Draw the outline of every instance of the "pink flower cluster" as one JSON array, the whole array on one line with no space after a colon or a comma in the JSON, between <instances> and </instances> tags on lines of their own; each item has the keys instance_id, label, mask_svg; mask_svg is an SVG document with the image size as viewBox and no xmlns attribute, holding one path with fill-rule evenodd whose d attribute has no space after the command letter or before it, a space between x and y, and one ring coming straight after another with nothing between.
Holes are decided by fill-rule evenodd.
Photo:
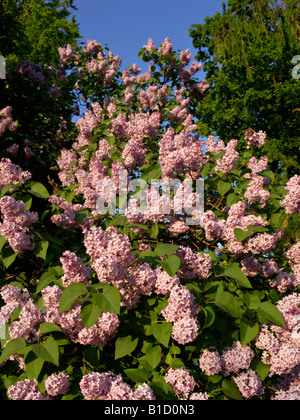
<instances>
[{"instance_id":1,"label":"pink flower cluster","mask_svg":"<svg viewBox=\"0 0 300 420\"><path fill-rule=\"evenodd\" d=\"M264 186L264 177L256 175L255 175L250 182L244 196L250 205L257 201L260 205L264 208L271 195L271 193L263 188Z\"/></svg>"},{"instance_id":2,"label":"pink flower cluster","mask_svg":"<svg viewBox=\"0 0 300 420\"><path fill-rule=\"evenodd\" d=\"M12 132L16 130L18 125L16 122L13 122L12 115L12 107L8 106L0 110L0 136L2 136L2 135L5 131L7 129Z\"/></svg>"},{"instance_id":3,"label":"pink flower cluster","mask_svg":"<svg viewBox=\"0 0 300 420\"><path fill-rule=\"evenodd\" d=\"M281 202L281 206L284 207L286 213L290 215L300 213L300 175L295 175L288 181L284 189L289 190L287 194Z\"/></svg>"},{"instance_id":4,"label":"pink flower cluster","mask_svg":"<svg viewBox=\"0 0 300 420\"><path fill-rule=\"evenodd\" d=\"M267 169L268 167L268 158L265 156L264 156L258 161L254 156L252 157L251 157L248 164L248 168L252 171L250 175L250 173L245 174L244 178L245 177L247 179L255 177L258 173L263 171Z\"/></svg>"},{"instance_id":5,"label":"pink flower cluster","mask_svg":"<svg viewBox=\"0 0 300 420\"><path fill-rule=\"evenodd\" d=\"M0 193L4 186L13 185L18 183L22 185L31 179L31 173L27 171L23 171L19 166L12 163L10 159L6 158L2 158L0 162ZM9 190L12 191L12 188Z\"/></svg>"},{"instance_id":6,"label":"pink flower cluster","mask_svg":"<svg viewBox=\"0 0 300 420\"><path fill-rule=\"evenodd\" d=\"M294 269L295 274L284 272L281 268L280 270L278 266L274 259L267 259L260 263L256 258L252 257L247 257L241 260L242 270L246 276L254 277L259 276L267 278L271 287L276 287L281 293L285 293L288 290L295 291L300 284L299 269L299 265L293 266L290 262L290 266Z\"/></svg>"},{"instance_id":7,"label":"pink flower cluster","mask_svg":"<svg viewBox=\"0 0 300 420\"><path fill-rule=\"evenodd\" d=\"M56 214L51 217L51 221L58 226L62 227L64 229L69 230L88 226L91 224L86 218L80 223L76 221L76 211L84 210L84 206L80 204L73 204L68 202L64 199L60 197L52 195L49 199L49 202L60 209L64 210L64 212L60 214Z\"/></svg>"},{"instance_id":8,"label":"pink flower cluster","mask_svg":"<svg viewBox=\"0 0 300 420\"><path fill-rule=\"evenodd\" d=\"M258 147L262 147L265 143L266 135L266 133L262 131L257 132L257 133L252 129L248 129L245 134L245 139L247 143L247 147L248 149L252 146Z\"/></svg>"},{"instance_id":9,"label":"pink flower cluster","mask_svg":"<svg viewBox=\"0 0 300 420\"><path fill-rule=\"evenodd\" d=\"M12 286L4 286L0 293L6 305L1 308L0 314L2 318L8 323L13 312L17 308L22 307L18 319L12 322L8 329L11 339L22 338L27 342L31 343L37 341L40 335L39 330L40 325L45 322L49 322L54 323L59 326L68 338L74 342L84 345L96 345L104 347L109 340L114 337L119 324L118 315L103 311L98 320L91 328L86 329L81 318L81 311L83 302L75 303L69 310L62 313L59 310L60 299L63 291L57 286L48 286L42 290L43 301L46 309L43 313L33 302L25 288L22 292L19 288Z\"/></svg>"},{"instance_id":10,"label":"pink flower cluster","mask_svg":"<svg viewBox=\"0 0 300 420\"><path fill-rule=\"evenodd\" d=\"M67 44L66 48L59 47L58 50L60 57L60 64L63 66L71 62L75 59L75 56L73 52L72 46L69 44Z\"/></svg>"},{"instance_id":11,"label":"pink flower cluster","mask_svg":"<svg viewBox=\"0 0 300 420\"><path fill-rule=\"evenodd\" d=\"M84 345L92 345L104 347L110 339L114 337L119 324L118 314L110 313L103 311L98 320L93 326L87 329L82 322L81 313L83 302L74 304L70 309L62 313L59 310L59 304L62 293L62 290L57 287L59 286L49 286L42 290L42 295L45 307L47 308L44 313L44 321L54 323L59 326L68 338L74 342Z\"/></svg>"},{"instance_id":12,"label":"pink flower cluster","mask_svg":"<svg viewBox=\"0 0 300 420\"><path fill-rule=\"evenodd\" d=\"M131 244L127 236L119 233L116 228L108 228L105 233L101 228L94 227L89 230L85 230L85 245L87 252L92 257L92 267L96 272L99 281L116 286L121 294L122 298L122 305L131 308L137 304L141 295L151 295L154 290L156 283L156 271L151 268L149 264L139 262L132 271L131 267L134 260Z\"/></svg>"},{"instance_id":13,"label":"pink flower cluster","mask_svg":"<svg viewBox=\"0 0 300 420\"><path fill-rule=\"evenodd\" d=\"M50 375L45 381L45 386L47 394L53 397L57 396L61 394L65 394L69 391L70 385L70 376L68 375L63 371L64 372L60 372Z\"/></svg>"},{"instance_id":14,"label":"pink flower cluster","mask_svg":"<svg viewBox=\"0 0 300 420\"><path fill-rule=\"evenodd\" d=\"M6 196L0 199L0 210L3 221L0 225L0 235L4 236L15 253L22 254L26 250L33 250L35 246L33 235L29 234L29 230L28 226L38 221L38 214L34 212L25 211L25 204L21 201L17 201L13 198L9 196Z\"/></svg>"},{"instance_id":15,"label":"pink flower cluster","mask_svg":"<svg viewBox=\"0 0 300 420\"><path fill-rule=\"evenodd\" d=\"M22 290L16 286L8 285L0 289L0 294L2 298L5 303L5 305L1 307L0 312L0 317L7 323L9 322L11 317L13 313L16 308L23 307L30 299L30 295L27 289Z\"/></svg>"},{"instance_id":16,"label":"pink flower cluster","mask_svg":"<svg viewBox=\"0 0 300 420\"><path fill-rule=\"evenodd\" d=\"M254 226L263 227L269 224L267 220L260 216L255 216L252 214L246 215L246 205L243 201L239 201L231 206L229 210L227 219L218 220L212 211L208 211L204 214L201 225L205 232L206 239L210 241L217 239L219 239L225 242L228 248L232 253L240 256L247 257L253 254L270 253L275 247L277 242L283 234L283 230L276 231L272 234L262 233L255 234L255 232L251 233L245 244L241 241L238 241L235 236L234 231L237 228L247 231L249 226Z\"/></svg>"},{"instance_id":17,"label":"pink flower cluster","mask_svg":"<svg viewBox=\"0 0 300 420\"><path fill-rule=\"evenodd\" d=\"M34 153L29 146L30 144L30 143L29 139L24 139L23 142L23 149L24 155L26 159L29 159L34 156ZM13 158L16 158L19 151L19 145L15 143L13 145L7 148L7 151L10 153Z\"/></svg>"},{"instance_id":18,"label":"pink flower cluster","mask_svg":"<svg viewBox=\"0 0 300 420\"><path fill-rule=\"evenodd\" d=\"M45 381L46 394L42 394L35 379L31 382L28 378L22 381L18 381L15 385L11 385L8 389L7 393L9 398L12 400L17 400L21 401L28 400L43 400L41 401L51 400L60 394L65 394L69 391L70 385L70 377L64 372L59 372L49 376Z\"/></svg>"},{"instance_id":19,"label":"pink flower cluster","mask_svg":"<svg viewBox=\"0 0 300 420\"><path fill-rule=\"evenodd\" d=\"M174 369L170 368L164 377L167 384L170 385L174 393L180 397L188 398L188 395L193 392L196 385L196 383L193 377L187 369L179 368Z\"/></svg>"},{"instance_id":20,"label":"pink flower cluster","mask_svg":"<svg viewBox=\"0 0 300 420\"><path fill-rule=\"evenodd\" d=\"M263 351L261 358L262 362L270 366L269 376L278 375L289 375L289 378L286 377L286 381L292 378L295 369L299 369L300 359L300 308L300 298L297 293L293 293L284 297L277 303L277 307L281 313L285 322L286 328L274 324L264 325L257 337L255 343L257 348Z\"/></svg>"},{"instance_id":21,"label":"pink flower cluster","mask_svg":"<svg viewBox=\"0 0 300 420\"><path fill-rule=\"evenodd\" d=\"M229 376L231 374L238 374L240 371L249 369L249 367L254 357L254 353L252 349L248 345L242 346L240 342L236 340L231 347L227 347L223 350L222 355L214 348L204 350L199 359L199 367L206 375L211 376L221 373L225 376ZM242 378L242 383L244 380Z\"/></svg>"},{"instance_id":22,"label":"pink flower cluster","mask_svg":"<svg viewBox=\"0 0 300 420\"><path fill-rule=\"evenodd\" d=\"M233 382L237 385L243 397L247 399L257 396L263 395L265 391L262 385L262 382L258 375L257 375L253 370L249 369L245 372L241 372L236 376L232 378Z\"/></svg>"},{"instance_id":23,"label":"pink flower cluster","mask_svg":"<svg viewBox=\"0 0 300 420\"><path fill-rule=\"evenodd\" d=\"M84 376L80 382L80 388L85 400L155 400L154 394L151 388L146 384L139 385L134 391L128 384L125 383L120 375L116 375L111 372L106 372L102 373L96 372Z\"/></svg>"},{"instance_id":24,"label":"pink flower cluster","mask_svg":"<svg viewBox=\"0 0 300 420\"><path fill-rule=\"evenodd\" d=\"M18 381L15 385L11 385L8 389L7 394L10 399L13 400L25 401L40 400L44 401L53 399L49 396L43 395L40 390L37 382L35 379L31 382L28 378L22 381Z\"/></svg>"},{"instance_id":25,"label":"pink flower cluster","mask_svg":"<svg viewBox=\"0 0 300 420\"><path fill-rule=\"evenodd\" d=\"M217 158L215 170L216 173L221 172L225 175L229 173L232 170L236 168L236 164L239 158L239 154L236 150L237 144L237 140L233 139L229 141L229 142L225 148L224 152L225 152L224 156L218 159Z\"/></svg>"},{"instance_id":26,"label":"pink flower cluster","mask_svg":"<svg viewBox=\"0 0 300 420\"><path fill-rule=\"evenodd\" d=\"M189 134L188 130L182 131L178 134L175 134L175 130L171 127L166 132L159 143L159 149L160 163L162 170L162 178L172 178L176 177L176 174L180 174L185 170L187 174L193 179L199 178L204 160L204 154L202 150L204 142L198 140L198 136L193 136Z\"/></svg>"},{"instance_id":27,"label":"pink flower cluster","mask_svg":"<svg viewBox=\"0 0 300 420\"><path fill-rule=\"evenodd\" d=\"M103 78L103 82L105 86L111 85L116 75L116 73L120 66L121 62L118 55L114 57L112 52L109 50L109 57L105 59L105 54L100 50L97 54L97 57L91 59L91 61L86 62L86 67L89 73L94 74L101 75ZM91 47L87 48L92 51ZM93 54L96 52L94 48Z\"/></svg>"},{"instance_id":28,"label":"pink flower cluster","mask_svg":"<svg viewBox=\"0 0 300 420\"><path fill-rule=\"evenodd\" d=\"M183 265L180 271L180 276L187 279L194 279L198 277L200 279L208 279L210 275L210 271L212 267L212 263L211 258L208 254L202 253L194 253L190 247L180 247L176 254L177 254L182 261L183 261Z\"/></svg>"},{"instance_id":29,"label":"pink flower cluster","mask_svg":"<svg viewBox=\"0 0 300 420\"><path fill-rule=\"evenodd\" d=\"M64 287L66 287L73 283L82 283L86 285L89 284L88 280L91 276L91 267L83 265L83 260L77 256L74 252L65 251L60 259L64 273L62 279L62 283Z\"/></svg>"},{"instance_id":30,"label":"pink flower cluster","mask_svg":"<svg viewBox=\"0 0 300 420\"><path fill-rule=\"evenodd\" d=\"M199 305L195 302L195 298L191 292L184 286L178 285L174 285L171 290L167 307L162 310L162 315L167 322L173 322L171 337L180 344L186 344L196 340L200 327L197 320L197 315L200 310Z\"/></svg>"}]
</instances>

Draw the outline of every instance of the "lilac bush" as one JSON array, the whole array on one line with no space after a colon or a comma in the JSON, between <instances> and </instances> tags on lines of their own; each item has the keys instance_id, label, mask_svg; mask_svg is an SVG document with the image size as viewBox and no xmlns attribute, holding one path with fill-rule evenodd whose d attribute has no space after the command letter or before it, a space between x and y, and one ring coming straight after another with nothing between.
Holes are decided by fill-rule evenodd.
<instances>
[{"instance_id":1,"label":"lilac bush","mask_svg":"<svg viewBox=\"0 0 300 420\"><path fill-rule=\"evenodd\" d=\"M191 62L190 50L175 53L171 40L167 38L157 49L151 38L140 52L140 58L150 65L143 74L136 63L122 70L120 57L91 39L83 46L60 48L60 67L51 70L29 63L19 64L17 75L36 84L52 98L72 98L73 119L62 120L53 143L54 163L50 158L47 180L35 170L35 162L42 162L45 155L42 145L31 153L30 141L14 119L14 110L8 106L0 111L0 134L7 145L0 163L0 213L1 327L6 332L1 337L0 373L2 398L14 400L129 400L300 399L300 300L298 292L300 283L300 241L289 227L300 220L300 175L286 180L280 167L276 173L268 170L268 160L262 153L268 134L247 129L245 150L239 148L238 140L201 139L193 112L209 88L206 81L196 79L202 64ZM26 157L24 170L18 159L22 147ZM197 189L199 179L204 180L204 189ZM203 200L204 210L196 204Z\"/></svg>"}]
</instances>

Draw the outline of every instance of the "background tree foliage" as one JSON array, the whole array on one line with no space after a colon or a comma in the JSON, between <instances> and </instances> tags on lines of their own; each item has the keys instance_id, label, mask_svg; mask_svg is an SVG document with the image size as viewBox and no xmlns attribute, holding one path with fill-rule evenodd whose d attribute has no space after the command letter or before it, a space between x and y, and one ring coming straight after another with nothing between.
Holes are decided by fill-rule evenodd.
<instances>
[{"instance_id":1,"label":"background tree foliage","mask_svg":"<svg viewBox=\"0 0 300 420\"><path fill-rule=\"evenodd\" d=\"M15 65L20 61L31 60L37 64L42 63L48 65L53 65L58 64L59 60L58 47L62 47L69 43L73 46L75 46L80 35L74 15L71 15L72 11L76 10L73 0L63 0L65 1L53 0L49 1L45 0L0 0L0 53L5 57L9 64Z\"/></svg>"},{"instance_id":2,"label":"background tree foliage","mask_svg":"<svg viewBox=\"0 0 300 420\"><path fill-rule=\"evenodd\" d=\"M64 70L57 72L60 60L58 48L71 44L74 48L78 43L80 36L77 23L72 13L76 8L72 0L61 1L57 0L48 1L44 0L0 0L0 55L4 56L6 63L6 80L0 80L0 109L10 105L13 110L13 119L18 125L18 130L2 140L1 148L8 158L10 154L5 150L14 144L20 146L16 162L28 170L38 174L45 183L49 174L49 168L53 166L57 152L61 146L62 139L61 134L71 122L74 104L76 100L73 87L75 82L74 75L67 74ZM24 145L29 142L31 151L35 154L30 160L24 154Z\"/></svg>"},{"instance_id":3,"label":"background tree foliage","mask_svg":"<svg viewBox=\"0 0 300 420\"><path fill-rule=\"evenodd\" d=\"M200 120L199 127L202 135L207 136L212 131L226 141L239 135L241 140L249 127L257 131L262 130L267 132L268 141L262 152L267 155L275 171L279 164L288 168L290 173L298 172L300 164L300 119L299 104L300 82L292 77L293 57L300 53L299 41L300 37L300 9L298 0L271 1L259 0L229 0L227 4L223 3L223 11L205 19L205 23L193 25L190 31L194 46L199 52L196 58L203 63L207 81L211 86L204 100L198 104L197 116Z\"/></svg>"}]
</instances>

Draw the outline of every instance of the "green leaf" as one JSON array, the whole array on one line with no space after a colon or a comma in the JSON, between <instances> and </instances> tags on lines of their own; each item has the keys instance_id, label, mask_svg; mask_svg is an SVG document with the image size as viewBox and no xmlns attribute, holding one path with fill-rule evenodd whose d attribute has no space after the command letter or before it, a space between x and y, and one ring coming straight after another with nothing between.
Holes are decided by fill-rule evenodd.
<instances>
[{"instance_id":1,"label":"green leaf","mask_svg":"<svg viewBox=\"0 0 300 420\"><path fill-rule=\"evenodd\" d=\"M133 340L131 335L130 335L126 337L120 337L116 340L115 347L115 360L122 358L127 355L131 354L136 348L138 344L138 338L137 338Z\"/></svg>"},{"instance_id":2,"label":"green leaf","mask_svg":"<svg viewBox=\"0 0 300 420\"><path fill-rule=\"evenodd\" d=\"M142 176L141 179L143 179L149 184L153 181L161 178L162 172L160 165L153 165L152 167L148 168Z\"/></svg>"},{"instance_id":3,"label":"green leaf","mask_svg":"<svg viewBox=\"0 0 300 420\"><path fill-rule=\"evenodd\" d=\"M247 232L239 228L234 229L234 233L237 240L241 242L248 238L253 232L260 232L260 233L269 231L269 229L265 227L257 226L248 226Z\"/></svg>"},{"instance_id":4,"label":"green leaf","mask_svg":"<svg viewBox=\"0 0 300 420\"><path fill-rule=\"evenodd\" d=\"M35 378L37 380L40 373L42 369L44 364L44 360L36 356L36 354L32 351L30 351L25 358L25 367L26 365L25 371L27 378L31 380L32 382Z\"/></svg>"},{"instance_id":5,"label":"green leaf","mask_svg":"<svg viewBox=\"0 0 300 420\"><path fill-rule=\"evenodd\" d=\"M0 251L1 251L3 247L6 243L7 242L5 238L6 237L4 237L0 235Z\"/></svg>"},{"instance_id":6,"label":"green leaf","mask_svg":"<svg viewBox=\"0 0 300 420\"><path fill-rule=\"evenodd\" d=\"M168 347L169 342L172 330L172 323L166 322L164 322L159 324L157 323L152 325L151 328L151 332L158 342L162 344L166 347Z\"/></svg>"},{"instance_id":7,"label":"green leaf","mask_svg":"<svg viewBox=\"0 0 300 420\"><path fill-rule=\"evenodd\" d=\"M2 254L2 261L5 267L8 268L13 264L19 254L15 253L10 247L7 247L3 249Z\"/></svg>"},{"instance_id":8,"label":"green leaf","mask_svg":"<svg viewBox=\"0 0 300 420\"><path fill-rule=\"evenodd\" d=\"M251 232L247 230L248 231L245 231L239 228L235 228L234 230L234 234L237 240L241 242L248 238L251 234Z\"/></svg>"},{"instance_id":9,"label":"green leaf","mask_svg":"<svg viewBox=\"0 0 300 420\"><path fill-rule=\"evenodd\" d=\"M174 277L178 272L180 269L182 263L179 257L175 255L170 255L165 261L161 261L161 265L164 269L169 275L170 277Z\"/></svg>"},{"instance_id":10,"label":"green leaf","mask_svg":"<svg viewBox=\"0 0 300 420\"><path fill-rule=\"evenodd\" d=\"M95 303L101 310L112 313L120 314L120 311L121 297L120 293L116 287L106 284L104 284L103 290L104 291L95 293L91 299L91 301Z\"/></svg>"},{"instance_id":11,"label":"green leaf","mask_svg":"<svg viewBox=\"0 0 300 420\"><path fill-rule=\"evenodd\" d=\"M222 389L225 395L230 398L236 400L243 400L243 398L236 384L230 380L224 379L222 383Z\"/></svg>"},{"instance_id":12,"label":"green leaf","mask_svg":"<svg viewBox=\"0 0 300 420\"><path fill-rule=\"evenodd\" d=\"M13 188L18 187L19 185L19 183L15 183L17 184L12 184L3 186L0 191L0 197L2 197Z\"/></svg>"},{"instance_id":13,"label":"green leaf","mask_svg":"<svg viewBox=\"0 0 300 420\"><path fill-rule=\"evenodd\" d=\"M273 181L275 179L274 174L271 170L266 170L262 171L258 174L261 176L266 177L272 180Z\"/></svg>"},{"instance_id":14,"label":"green leaf","mask_svg":"<svg viewBox=\"0 0 300 420\"><path fill-rule=\"evenodd\" d=\"M36 256L41 258L44 260L46 260L47 250L48 250L49 242L47 241L39 241L41 242L37 242L35 248L33 252Z\"/></svg>"},{"instance_id":15,"label":"green leaf","mask_svg":"<svg viewBox=\"0 0 300 420\"><path fill-rule=\"evenodd\" d=\"M81 312L81 318L86 328L87 329L91 328L98 320L101 314L101 310L99 306L92 302L85 302L82 307Z\"/></svg>"},{"instance_id":16,"label":"green leaf","mask_svg":"<svg viewBox=\"0 0 300 420\"><path fill-rule=\"evenodd\" d=\"M286 328L286 326L283 318L281 313L275 305L274 305L270 302L263 302L259 308L258 307L257 311L263 318L265 320L269 322L274 323L283 327L284 328Z\"/></svg>"},{"instance_id":17,"label":"green leaf","mask_svg":"<svg viewBox=\"0 0 300 420\"><path fill-rule=\"evenodd\" d=\"M39 280L36 288L36 292L38 293L46 287L56 280L54 273L48 271L44 273L43 273Z\"/></svg>"},{"instance_id":18,"label":"green leaf","mask_svg":"<svg viewBox=\"0 0 300 420\"><path fill-rule=\"evenodd\" d=\"M49 362L57 366L59 366L59 350L58 346L56 342L52 337L47 337L49 338L45 341L47 342L32 345L32 351L41 359L47 362Z\"/></svg>"},{"instance_id":19,"label":"green leaf","mask_svg":"<svg viewBox=\"0 0 300 420\"><path fill-rule=\"evenodd\" d=\"M169 400L173 400L175 399L174 394L171 387L165 382L164 376L157 372L153 372L153 378L149 385L157 397L157 398L162 399Z\"/></svg>"},{"instance_id":20,"label":"green leaf","mask_svg":"<svg viewBox=\"0 0 300 420\"><path fill-rule=\"evenodd\" d=\"M44 323L40 325L39 330L40 333L43 334L47 334L51 332L62 332L61 328L57 325L53 323L45 322Z\"/></svg>"},{"instance_id":21,"label":"green leaf","mask_svg":"<svg viewBox=\"0 0 300 420\"><path fill-rule=\"evenodd\" d=\"M218 191L221 196L225 195L231 188L231 184L229 183L227 183L221 180L222 181L219 181L217 185L217 189Z\"/></svg>"},{"instance_id":22,"label":"green leaf","mask_svg":"<svg viewBox=\"0 0 300 420\"><path fill-rule=\"evenodd\" d=\"M241 345L243 346L249 343L256 337L259 332L259 324L257 323L253 323L247 320L241 320L240 323L240 329Z\"/></svg>"},{"instance_id":23,"label":"green leaf","mask_svg":"<svg viewBox=\"0 0 300 420\"><path fill-rule=\"evenodd\" d=\"M144 251L140 253L138 257L140 261L151 264L157 264L161 262L161 260L160 260L155 252L148 250L150 251Z\"/></svg>"},{"instance_id":24,"label":"green leaf","mask_svg":"<svg viewBox=\"0 0 300 420\"><path fill-rule=\"evenodd\" d=\"M50 195L45 186L42 184L38 182L33 182L32 184L31 182L30 190L29 190L31 194L39 198L49 199Z\"/></svg>"},{"instance_id":25,"label":"green leaf","mask_svg":"<svg viewBox=\"0 0 300 420\"><path fill-rule=\"evenodd\" d=\"M259 360L254 368L255 371L262 381L264 381L268 375L270 371L271 366L269 365L267 365L260 361Z\"/></svg>"},{"instance_id":26,"label":"green leaf","mask_svg":"<svg viewBox=\"0 0 300 420\"><path fill-rule=\"evenodd\" d=\"M237 297L230 293L223 290L223 286L221 285L220 285L217 290L215 302L216 305L229 314L234 318L242 318L244 311L242 308L243 304L243 303L240 298Z\"/></svg>"},{"instance_id":27,"label":"green leaf","mask_svg":"<svg viewBox=\"0 0 300 420\"><path fill-rule=\"evenodd\" d=\"M22 198L23 203L24 201L25 207L25 211L29 211L31 207L32 203L32 197L28 194L27 194L23 197Z\"/></svg>"},{"instance_id":28,"label":"green leaf","mask_svg":"<svg viewBox=\"0 0 300 420\"><path fill-rule=\"evenodd\" d=\"M86 287L84 284L80 283L71 283L63 292L60 301L59 306L59 310L61 313L70 309L73 303L81 296L85 293L86 293Z\"/></svg>"},{"instance_id":29,"label":"green leaf","mask_svg":"<svg viewBox=\"0 0 300 420\"><path fill-rule=\"evenodd\" d=\"M158 366L161 360L162 348L159 346L154 346L156 347L149 346L147 349L145 356L146 361L147 361L153 371L157 366Z\"/></svg>"},{"instance_id":30,"label":"green leaf","mask_svg":"<svg viewBox=\"0 0 300 420\"><path fill-rule=\"evenodd\" d=\"M235 279L239 284L241 287L252 289L252 286L250 282L239 266L238 263L232 263L231 265L224 270L224 275L231 278Z\"/></svg>"},{"instance_id":31,"label":"green leaf","mask_svg":"<svg viewBox=\"0 0 300 420\"><path fill-rule=\"evenodd\" d=\"M76 217L76 221L77 223L81 223L85 218L91 216L91 214L89 210L85 209L84 210L76 211L75 213Z\"/></svg>"},{"instance_id":32,"label":"green leaf","mask_svg":"<svg viewBox=\"0 0 300 420\"><path fill-rule=\"evenodd\" d=\"M234 204L240 200L240 196L234 193L232 193L227 196L227 206L230 207Z\"/></svg>"},{"instance_id":33,"label":"green leaf","mask_svg":"<svg viewBox=\"0 0 300 420\"><path fill-rule=\"evenodd\" d=\"M3 350L0 359L0 365L6 361L9 357L15 353L17 353L24 349L26 347L26 343L24 339L20 338L18 338L16 339L10 340L6 345Z\"/></svg>"},{"instance_id":34,"label":"green leaf","mask_svg":"<svg viewBox=\"0 0 300 420\"><path fill-rule=\"evenodd\" d=\"M214 323L216 316L215 312L214 311L211 306L205 306L202 308L205 315L205 322L203 326L203 328L208 328Z\"/></svg>"},{"instance_id":35,"label":"green leaf","mask_svg":"<svg viewBox=\"0 0 300 420\"><path fill-rule=\"evenodd\" d=\"M155 253L159 256L171 255L175 253L179 248L179 246L178 245L168 244L159 244L155 249Z\"/></svg>"},{"instance_id":36,"label":"green leaf","mask_svg":"<svg viewBox=\"0 0 300 420\"><path fill-rule=\"evenodd\" d=\"M125 369L124 372L131 380L137 383L141 383L140 384L144 383L152 377L152 373L150 371L143 369Z\"/></svg>"}]
</instances>

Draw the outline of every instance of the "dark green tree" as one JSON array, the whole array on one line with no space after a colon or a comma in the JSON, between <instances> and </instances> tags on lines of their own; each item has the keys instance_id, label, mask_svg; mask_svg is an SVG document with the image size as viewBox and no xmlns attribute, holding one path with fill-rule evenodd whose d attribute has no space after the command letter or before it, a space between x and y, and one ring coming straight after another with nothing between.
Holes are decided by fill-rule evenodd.
<instances>
[{"instance_id":1,"label":"dark green tree","mask_svg":"<svg viewBox=\"0 0 300 420\"><path fill-rule=\"evenodd\" d=\"M292 71L294 67L293 57L300 54L300 4L298 0L271 1L261 0L229 0L227 4L222 3L222 13L218 12L212 17L207 17L204 24L193 25L190 31L194 47L200 50L196 58L204 64L203 68L207 75L206 79L211 86L204 100L197 104L197 116L199 120L199 127L202 135L216 134L225 141L235 138L243 139L246 129L262 130L267 133L267 143L262 152L267 155L275 170L279 165L289 169L290 173L299 172L300 164L300 114L299 110L300 80L292 77Z\"/></svg>"},{"instance_id":2,"label":"dark green tree","mask_svg":"<svg viewBox=\"0 0 300 420\"><path fill-rule=\"evenodd\" d=\"M77 23L72 13L76 9L73 0L60 1L56 0L0 0L0 54L5 58L6 66L6 80L0 80L0 110L8 106L12 107L12 118L18 125L18 129L14 132L7 131L1 138L1 157L12 157L6 149L15 144L19 146L19 152L15 159L17 164L23 162L25 168L38 174L45 181L49 173L49 168L55 160L57 152L61 147L61 136L66 127L71 121L76 100L73 87L76 79L74 75L69 75L68 69L60 65L59 47L65 47L69 44L76 48L80 37ZM34 155L29 159L27 144Z\"/></svg>"},{"instance_id":3,"label":"dark green tree","mask_svg":"<svg viewBox=\"0 0 300 420\"><path fill-rule=\"evenodd\" d=\"M0 0L0 54L4 56L8 62L8 65L17 63L29 59L37 64L52 65L57 65L59 61L58 47L62 47L68 44L75 46L80 36L78 26L72 11L76 10L73 0L63 0L65 1L53 0L49 1L45 0Z\"/></svg>"}]
</instances>

